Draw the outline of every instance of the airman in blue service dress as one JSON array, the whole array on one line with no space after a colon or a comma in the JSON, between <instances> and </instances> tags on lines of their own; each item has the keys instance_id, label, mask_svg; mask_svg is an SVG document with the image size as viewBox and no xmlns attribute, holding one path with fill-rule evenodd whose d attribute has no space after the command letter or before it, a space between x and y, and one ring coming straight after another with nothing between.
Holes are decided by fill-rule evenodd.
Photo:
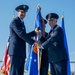
<instances>
[{"instance_id":1,"label":"airman in blue service dress","mask_svg":"<svg viewBox=\"0 0 75 75\"><path fill-rule=\"evenodd\" d=\"M8 52L10 56L10 64L11 62L10 70L9 74L12 75L23 75L24 73L24 68L26 53L26 42L28 42L31 46L34 42L33 38L32 40L31 37L36 35L34 31L30 32L31 33L26 33L26 29L24 23L24 21L23 23L20 17L16 17L15 20L14 18L10 24L10 35L9 48ZM16 8L16 9L19 13L21 10L22 13L26 13L29 8L27 5L21 5Z\"/></svg>"},{"instance_id":2,"label":"airman in blue service dress","mask_svg":"<svg viewBox=\"0 0 75 75\"><path fill-rule=\"evenodd\" d=\"M51 73L51 75L67 75L67 60L68 58L64 44L64 36L62 28L60 27L56 24L55 26L54 24L54 26L50 31L47 37L46 38L46 39L43 37L42 36L40 40L42 44L41 47L45 49L43 50L48 50L48 63L50 63ZM47 20L53 22L54 19L58 20L57 19L60 17L55 13L49 13L46 17Z\"/></svg>"}]
</instances>

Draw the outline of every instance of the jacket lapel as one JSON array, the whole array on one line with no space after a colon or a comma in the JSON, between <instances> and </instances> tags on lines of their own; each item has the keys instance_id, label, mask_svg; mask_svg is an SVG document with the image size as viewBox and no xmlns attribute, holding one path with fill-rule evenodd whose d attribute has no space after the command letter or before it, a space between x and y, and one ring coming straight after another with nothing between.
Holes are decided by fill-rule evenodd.
<instances>
[{"instance_id":1,"label":"jacket lapel","mask_svg":"<svg viewBox=\"0 0 75 75\"><path fill-rule=\"evenodd\" d=\"M52 36L54 32L57 27L57 26L56 24L53 28L53 30L52 28L48 34L47 39Z\"/></svg>"},{"instance_id":2,"label":"jacket lapel","mask_svg":"<svg viewBox=\"0 0 75 75\"><path fill-rule=\"evenodd\" d=\"M24 22L21 21L19 17L17 17L17 19L23 30L26 32L26 28L25 27Z\"/></svg>"}]
</instances>

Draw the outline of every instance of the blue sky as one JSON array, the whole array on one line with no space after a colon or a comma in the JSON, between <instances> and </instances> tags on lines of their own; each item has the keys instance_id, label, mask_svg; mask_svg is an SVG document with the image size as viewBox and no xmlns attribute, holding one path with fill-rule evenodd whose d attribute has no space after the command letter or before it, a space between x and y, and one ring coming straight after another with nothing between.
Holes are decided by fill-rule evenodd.
<instances>
[{"instance_id":1,"label":"blue sky","mask_svg":"<svg viewBox=\"0 0 75 75\"><path fill-rule=\"evenodd\" d=\"M65 23L65 26L67 38L69 50L70 58L71 62L73 59L75 62L75 32L74 34L75 30L75 24L74 26L75 22L75 9L74 11L75 7L75 1L73 0L1 0L0 3L0 60L4 59L3 58L4 53L8 37L9 37L9 25L11 21L13 18L13 11L14 11L16 6L23 4L27 4L29 7L29 9L24 20L26 27L27 32L29 32L33 30L34 28L34 24L36 11L36 7L39 3L40 5L42 9L42 10L41 12L43 17L45 18L46 14L53 12L57 13L59 15L58 24L59 25L61 25L61 21L62 11L64 11L65 21L64 19ZM46 31L49 32L50 28L48 24L46 26ZM17 12L15 12L16 17L17 16Z\"/></svg>"}]
</instances>

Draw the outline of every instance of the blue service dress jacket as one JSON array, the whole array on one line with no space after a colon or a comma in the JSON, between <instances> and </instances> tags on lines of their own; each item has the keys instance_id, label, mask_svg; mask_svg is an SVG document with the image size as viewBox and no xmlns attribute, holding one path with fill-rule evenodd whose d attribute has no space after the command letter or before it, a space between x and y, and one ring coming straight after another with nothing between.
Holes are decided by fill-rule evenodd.
<instances>
[{"instance_id":1,"label":"blue service dress jacket","mask_svg":"<svg viewBox=\"0 0 75 75\"><path fill-rule=\"evenodd\" d=\"M18 17L14 19L13 19L11 23L10 24L10 37L9 46L9 50L8 51L9 55L19 56L22 57L26 57L26 42L30 44L31 45L35 42L32 38L31 40L31 37L36 35L35 32L36 31L29 32L31 33L26 33L26 29L24 23L23 24L19 17Z\"/></svg>"},{"instance_id":2,"label":"blue service dress jacket","mask_svg":"<svg viewBox=\"0 0 75 75\"><path fill-rule=\"evenodd\" d=\"M57 25L55 25L55 27L51 30L46 38L42 37L41 37L40 41L42 42L42 48L43 46L44 50L48 50L48 61L50 62L54 61L57 62L55 61L66 60L68 58L67 55L66 50L64 44L64 36L62 28Z\"/></svg>"}]
</instances>

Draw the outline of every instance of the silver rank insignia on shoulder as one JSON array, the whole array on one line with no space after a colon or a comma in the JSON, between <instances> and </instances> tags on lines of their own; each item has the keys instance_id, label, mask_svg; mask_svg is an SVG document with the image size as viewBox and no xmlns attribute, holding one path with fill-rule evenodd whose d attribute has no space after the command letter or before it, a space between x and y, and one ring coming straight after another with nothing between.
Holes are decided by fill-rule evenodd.
<instances>
[{"instance_id":1,"label":"silver rank insignia on shoulder","mask_svg":"<svg viewBox=\"0 0 75 75\"><path fill-rule=\"evenodd\" d=\"M21 28L24 30L24 27Z\"/></svg>"},{"instance_id":2,"label":"silver rank insignia on shoulder","mask_svg":"<svg viewBox=\"0 0 75 75\"><path fill-rule=\"evenodd\" d=\"M54 32L51 32L50 35L53 36Z\"/></svg>"},{"instance_id":3,"label":"silver rank insignia on shoulder","mask_svg":"<svg viewBox=\"0 0 75 75\"><path fill-rule=\"evenodd\" d=\"M57 42L55 42L52 44L56 47L57 46Z\"/></svg>"}]
</instances>

